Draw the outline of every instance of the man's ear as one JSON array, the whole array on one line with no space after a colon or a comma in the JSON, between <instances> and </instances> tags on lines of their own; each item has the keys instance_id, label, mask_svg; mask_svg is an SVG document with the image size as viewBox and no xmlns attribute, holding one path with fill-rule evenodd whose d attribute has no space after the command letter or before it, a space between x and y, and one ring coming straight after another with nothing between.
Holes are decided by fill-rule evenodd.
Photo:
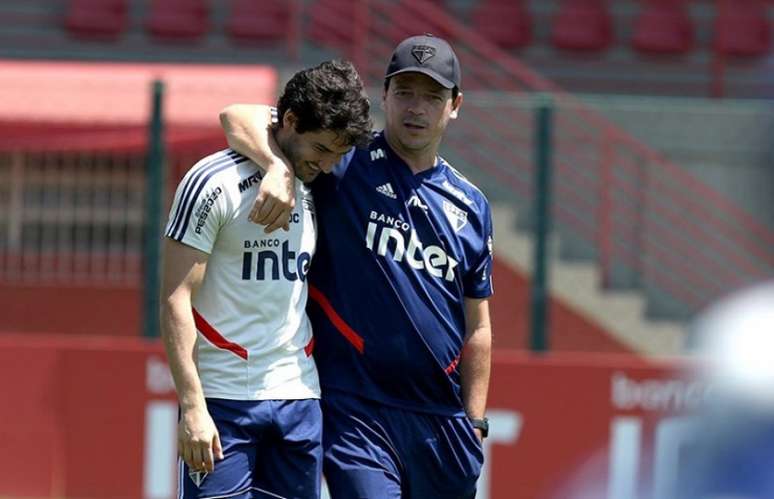
<instances>
[{"instance_id":1,"label":"man's ear","mask_svg":"<svg viewBox=\"0 0 774 499\"><path fill-rule=\"evenodd\" d=\"M282 122L283 128L294 131L296 130L296 126L298 119L292 110L286 110L283 116Z\"/></svg>"},{"instance_id":2,"label":"man's ear","mask_svg":"<svg viewBox=\"0 0 774 499\"><path fill-rule=\"evenodd\" d=\"M452 103L452 109L450 115L450 119L456 119L458 116L460 108L463 102L463 95L461 91L460 91L457 96Z\"/></svg>"}]
</instances>

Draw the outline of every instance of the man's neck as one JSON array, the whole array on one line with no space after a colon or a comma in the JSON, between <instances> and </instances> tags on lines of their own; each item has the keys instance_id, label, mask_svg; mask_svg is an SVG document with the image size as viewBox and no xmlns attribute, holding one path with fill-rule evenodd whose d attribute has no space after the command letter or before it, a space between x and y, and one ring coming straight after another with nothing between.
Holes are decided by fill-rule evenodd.
<instances>
[{"instance_id":1,"label":"man's neck","mask_svg":"<svg viewBox=\"0 0 774 499\"><path fill-rule=\"evenodd\" d=\"M390 147L409 167L412 173L416 174L430 169L435 167L438 149L438 145L431 145L421 151L414 151L405 149L399 144L392 140L388 132L385 129L384 135L387 142Z\"/></svg>"}]
</instances>

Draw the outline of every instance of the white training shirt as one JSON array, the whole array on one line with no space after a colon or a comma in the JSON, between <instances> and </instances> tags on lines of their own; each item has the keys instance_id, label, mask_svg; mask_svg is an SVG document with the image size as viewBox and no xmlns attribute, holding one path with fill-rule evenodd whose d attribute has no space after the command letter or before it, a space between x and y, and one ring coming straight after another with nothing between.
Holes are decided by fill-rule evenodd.
<instances>
[{"instance_id":1,"label":"white training shirt","mask_svg":"<svg viewBox=\"0 0 774 499\"><path fill-rule=\"evenodd\" d=\"M319 398L320 392L316 368L311 356L312 330L306 313L307 291L306 276L316 243L316 224L312 196L308 187L296 178L296 202L288 232L281 230L266 235L263 227L250 222L247 218L254 203L263 173L256 163L227 148L201 160L185 175L177 189L165 232L166 236L209 254L203 283L192 299L193 311L197 329L197 363L205 397L242 400L291 399Z\"/></svg>"}]
</instances>

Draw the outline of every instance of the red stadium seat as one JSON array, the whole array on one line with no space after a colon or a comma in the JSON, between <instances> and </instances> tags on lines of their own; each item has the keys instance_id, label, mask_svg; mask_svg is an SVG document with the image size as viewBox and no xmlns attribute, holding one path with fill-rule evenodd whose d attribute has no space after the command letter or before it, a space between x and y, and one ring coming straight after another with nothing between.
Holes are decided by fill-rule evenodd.
<instances>
[{"instance_id":1,"label":"red stadium seat","mask_svg":"<svg viewBox=\"0 0 774 499\"><path fill-rule=\"evenodd\" d=\"M688 52L693 48L694 38L694 29L684 0L646 0L644 5L635 21L632 39L632 45L635 50L648 54L680 54Z\"/></svg>"},{"instance_id":2,"label":"red stadium seat","mask_svg":"<svg viewBox=\"0 0 774 499\"><path fill-rule=\"evenodd\" d=\"M429 33L435 36L443 38L450 42L453 41L451 32L434 16L428 13L422 16L412 15L406 15L406 12L413 12L410 7L404 6L406 4L415 3L411 0L399 0L390 11L386 25L384 36L393 43L397 43L407 37ZM445 5L436 1L429 1L440 8L445 10Z\"/></svg>"},{"instance_id":3,"label":"red stadium seat","mask_svg":"<svg viewBox=\"0 0 774 499\"><path fill-rule=\"evenodd\" d=\"M230 14L226 22L226 31L231 38L239 42L249 43L254 42L259 43L281 41L287 37L288 30L292 29L292 8L288 0L234 0Z\"/></svg>"},{"instance_id":4,"label":"red stadium seat","mask_svg":"<svg viewBox=\"0 0 774 499\"><path fill-rule=\"evenodd\" d=\"M318 0L309 7L309 35L311 39L325 46L341 49L350 49L353 42L354 2L358 0Z\"/></svg>"},{"instance_id":5,"label":"red stadium seat","mask_svg":"<svg viewBox=\"0 0 774 499\"><path fill-rule=\"evenodd\" d=\"M522 48L530 44L532 39L532 19L529 11L522 0L479 0L471 12L472 26L485 37L504 49L515 49Z\"/></svg>"},{"instance_id":6,"label":"red stadium seat","mask_svg":"<svg viewBox=\"0 0 774 499\"><path fill-rule=\"evenodd\" d=\"M81 37L116 38L125 30L127 24L127 0L70 0L65 19L65 26L71 34Z\"/></svg>"},{"instance_id":7,"label":"red stadium seat","mask_svg":"<svg viewBox=\"0 0 774 499\"><path fill-rule=\"evenodd\" d=\"M316 0L309 6L309 21L308 32L311 39L323 45L343 50L350 50L355 42L355 28L357 5L361 0ZM374 29L391 44L396 43L406 37L429 32L437 36L448 38L448 33L441 24L425 17L421 19L415 16L407 16L401 2L410 3L405 0L401 0L394 4L378 23L374 21ZM445 8L444 0L424 0L439 7Z\"/></svg>"},{"instance_id":8,"label":"red stadium seat","mask_svg":"<svg viewBox=\"0 0 774 499\"><path fill-rule=\"evenodd\" d=\"M733 1L721 1L720 7L716 15L713 47L718 53L729 56L751 57L760 56L768 53L770 47L771 29L767 14L767 5L761 0L735 0Z\"/></svg>"},{"instance_id":9,"label":"red stadium seat","mask_svg":"<svg viewBox=\"0 0 774 499\"><path fill-rule=\"evenodd\" d=\"M551 30L551 42L557 48L582 51L599 51L608 48L613 41L611 17L605 0L564 0L561 5L553 20Z\"/></svg>"},{"instance_id":10,"label":"red stadium seat","mask_svg":"<svg viewBox=\"0 0 774 499\"><path fill-rule=\"evenodd\" d=\"M149 16L146 23L146 29L154 36L162 39L188 41L197 39L204 35L209 28L208 14L209 10L206 0L152 0Z\"/></svg>"}]
</instances>

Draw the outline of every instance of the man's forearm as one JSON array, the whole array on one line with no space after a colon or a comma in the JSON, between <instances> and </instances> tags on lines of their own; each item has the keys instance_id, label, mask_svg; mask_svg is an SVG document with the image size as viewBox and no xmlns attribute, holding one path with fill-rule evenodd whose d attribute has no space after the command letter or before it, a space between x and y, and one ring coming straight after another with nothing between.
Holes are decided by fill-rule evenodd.
<instances>
[{"instance_id":1,"label":"man's forearm","mask_svg":"<svg viewBox=\"0 0 774 499\"><path fill-rule=\"evenodd\" d=\"M472 332L463 349L459 363L462 397L465 411L469 418L483 418L485 414L491 366L491 327L481 327Z\"/></svg>"},{"instance_id":2,"label":"man's forearm","mask_svg":"<svg viewBox=\"0 0 774 499\"><path fill-rule=\"evenodd\" d=\"M205 402L203 392L194 359L194 352L196 337L196 330L190 306L186 307L170 300L162 306L161 319L161 332L168 358L170 368L175 384L179 402L182 410L205 407Z\"/></svg>"},{"instance_id":3,"label":"man's forearm","mask_svg":"<svg viewBox=\"0 0 774 499\"><path fill-rule=\"evenodd\" d=\"M265 168L273 167L279 163L284 163L288 172L289 162L280 149L269 129L272 124L272 112L270 106L258 105L234 104L223 109L219 116L221 124L225 132L229 147L246 156L258 164Z\"/></svg>"}]
</instances>

